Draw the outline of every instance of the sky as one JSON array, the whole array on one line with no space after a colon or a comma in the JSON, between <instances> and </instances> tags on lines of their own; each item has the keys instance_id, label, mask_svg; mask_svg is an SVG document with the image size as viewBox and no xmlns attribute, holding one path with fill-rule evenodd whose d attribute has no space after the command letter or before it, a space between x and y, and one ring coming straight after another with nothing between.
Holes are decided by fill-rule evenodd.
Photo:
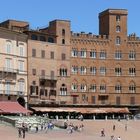
<instances>
[{"instance_id":1,"label":"sky","mask_svg":"<svg viewBox=\"0 0 140 140\"><path fill-rule=\"evenodd\" d=\"M98 21L98 14L106 9L110 8L121 9L127 9L128 11L128 35L132 33L136 33L136 35L140 37L140 9L139 4L140 6L140 0L0 0L0 22L4 21L8 19L13 19L17 20L28 21L30 24L30 28L35 29L38 27L40 28L49 26L48 25L50 20L51 21L57 19L70 20L71 22L71 31L76 32L81 32L83 31L87 33L91 32L98 35L99 30Z\"/></svg>"}]
</instances>

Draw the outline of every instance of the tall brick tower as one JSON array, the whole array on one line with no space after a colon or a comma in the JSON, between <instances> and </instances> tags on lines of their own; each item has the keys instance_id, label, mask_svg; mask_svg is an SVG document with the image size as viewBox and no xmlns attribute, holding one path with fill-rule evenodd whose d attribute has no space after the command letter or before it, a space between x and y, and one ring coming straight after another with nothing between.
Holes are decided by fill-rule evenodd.
<instances>
[{"instance_id":1,"label":"tall brick tower","mask_svg":"<svg viewBox=\"0 0 140 140\"><path fill-rule=\"evenodd\" d=\"M113 44L119 45L123 44L126 40L127 36L127 17L128 11L124 9L108 9L104 11L99 14L99 34L102 35L109 35L109 37L113 42Z\"/></svg>"}]
</instances>

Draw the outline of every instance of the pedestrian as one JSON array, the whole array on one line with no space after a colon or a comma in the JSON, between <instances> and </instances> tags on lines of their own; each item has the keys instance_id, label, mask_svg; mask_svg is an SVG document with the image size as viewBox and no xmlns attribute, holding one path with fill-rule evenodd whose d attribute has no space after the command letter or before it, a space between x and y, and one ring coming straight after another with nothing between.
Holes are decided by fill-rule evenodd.
<instances>
[{"instance_id":1,"label":"pedestrian","mask_svg":"<svg viewBox=\"0 0 140 140\"><path fill-rule=\"evenodd\" d=\"M18 134L19 138L22 137L21 130L21 128L18 128Z\"/></svg>"},{"instance_id":2,"label":"pedestrian","mask_svg":"<svg viewBox=\"0 0 140 140\"><path fill-rule=\"evenodd\" d=\"M113 131L115 131L115 125L113 125Z\"/></svg>"},{"instance_id":3,"label":"pedestrian","mask_svg":"<svg viewBox=\"0 0 140 140\"><path fill-rule=\"evenodd\" d=\"M127 124L125 124L125 131L127 131Z\"/></svg>"},{"instance_id":4,"label":"pedestrian","mask_svg":"<svg viewBox=\"0 0 140 140\"><path fill-rule=\"evenodd\" d=\"M22 127L23 138L25 138L25 126Z\"/></svg>"},{"instance_id":5,"label":"pedestrian","mask_svg":"<svg viewBox=\"0 0 140 140\"><path fill-rule=\"evenodd\" d=\"M101 131L101 137L105 137L105 134L104 127Z\"/></svg>"}]
</instances>

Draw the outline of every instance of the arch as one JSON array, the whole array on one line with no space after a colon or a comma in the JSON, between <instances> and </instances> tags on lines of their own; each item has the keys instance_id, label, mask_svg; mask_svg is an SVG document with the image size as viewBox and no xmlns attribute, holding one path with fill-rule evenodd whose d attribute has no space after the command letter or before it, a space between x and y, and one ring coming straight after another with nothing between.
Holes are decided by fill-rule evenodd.
<instances>
[{"instance_id":1,"label":"arch","mask_svg":"<svg viewBox=\"0 0 140 140\"><path fill-rule=\"evenodd\" d=\"M67 88L66 84L62 83L61 87L60 88L60 95L64 95L62 96L67 95Z\"/></svg>"},{"instance_id":2,"label":"arch","mask_svg":"<svg viewBox=\"0 0 140 140\"><path fill-rule=\"evenodd\" d=\"M131 81L129 84L129 92L131 93L135 93L136 91L136 86L134 81Z\"/></svg>"},{"instance_id":3,"label":"arch","mask_svg":"<svg viewBox=\"0 0 140 140\"><path fill-rule=\"evenodd\" d=\"M36 34L32 34L31 37L32 40L38 40L38 36Z\"/></svg>"},{"instance_id":4,"label":"arch","mask_svg":"<svg viewBox=\"0 0 140 140\"><path fill-rule=\"evenodd\" d=\"M53 43L54 43L54 39L52 37L48 37L48 42Z\"/></svg>"},{"instance_id":5,"label":"arch","mask_svg":"<svg viewBox=\"0 0 140 140\"><path fill-rule=\"evenodd\" d=\"M120 36L117 36L116 39L116 45L120 45L121 44L121 40Z\"/></svg>"},{"instance_id":6,"label":"arch","mask_svg":"<svg viewBox=\"0 0 140 140\"><path fill-rule=\"evenodd\" d=\"M62 39L62 44L65 44L65 39Z\"/></svg>"},{"instance_id":7,"label":"arch","mask_svg":"<svg viewBox=\"0 0 140 140\"><path fill-rule=\"evenodd\" d=\"M10 40L6 40L6 53L7 53L11 54L12 52L12 41Z\"/></svg>"},{"instance_id":8,"label":"arch","mask_svg":"<svg viewBox=\"0 0 140 140\"><path fill-rule=\"evenodd\" d=\"M65 36L65 29L62 29L62 36Z\"/></svg>"},{"instance_id":9,"label":"arch","mask_svg":"<svg viewBox=\"0 0 140 140\"><path fill-rule=\"evenodd\" d=\"M116 32L120 32L121 30L121 28L118 24L116 27Z\"/></svg>"},{"instance_id":10,"label":"arch","mask_svg":"<svg viewBox=\"0 0 140 140\"><path fill-rule=\"evenodd\" d=\"M19 104L23 106L24 108L25 106L25 99L21 97L20 96L17 100Z\"/></svg>"},{"instance_id":11,"label":"arch","mask_svg":"<svg viewBox=\"0 0 140 140\"><path fill-rule=\"evenodd\" d=\"M46 41L46 37L44 36L40 36L39 39L40 41L44 41L45 42Z\"/></svg>"}]
</instances>

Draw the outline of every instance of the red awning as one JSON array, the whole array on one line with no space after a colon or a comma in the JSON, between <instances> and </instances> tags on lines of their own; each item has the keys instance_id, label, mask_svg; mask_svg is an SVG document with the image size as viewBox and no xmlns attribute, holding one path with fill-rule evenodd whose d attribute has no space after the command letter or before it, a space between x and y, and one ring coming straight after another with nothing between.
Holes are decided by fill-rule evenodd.
<instances>
[{"instance_id":1,"label":"red awning","mask_svg":"<svg viewBox=\"0 0 140 140\"><path fill-rule=\"evenodd\" d=\"M5 101L1 101L0 104L0 113L2 114L13 113L11 114L23 113L21 114L33 113L22 106L17 102Z\"/></svg>"}]
</instances>

